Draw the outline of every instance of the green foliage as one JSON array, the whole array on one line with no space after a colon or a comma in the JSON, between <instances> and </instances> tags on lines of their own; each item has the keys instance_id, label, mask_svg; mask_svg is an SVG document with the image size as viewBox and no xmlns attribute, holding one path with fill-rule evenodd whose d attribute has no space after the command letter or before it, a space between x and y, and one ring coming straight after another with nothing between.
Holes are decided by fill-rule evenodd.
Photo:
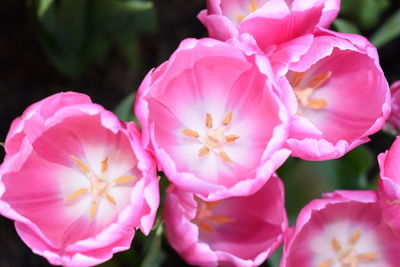
<instances>
[{"instance_id":1,"label":"green foliage","mask_svg":"<svg viewBox=\"0 0 400 267\"><path fill-rule=\"evenodd\" d=\"M367 173L373 161L373 157L368 149L363 147L358 147L339 159L326 161L306 161L295 158L289 158L283 166L278 171L279 176L283 179L285 186L285 190L287 210L290 222L294 224L298 213L311 199L321 198L321 194L341 189L368 189Z\"/></svg>"},{"instance_id":2,"label":"green foliage","mask_svg":"<svg viewBox=\"0 0 400 267\"><path fill-rule=\"evenodd\" d=\"M46 54L57 69L69 78L79 78L88 65L103 63L111 46L117 46L121 52L126 58L132 67L137 67L141 65L138 41L140 34L154 32L156 28L156 18L152 2L139 0L31 0L30 8L35 19L39 38Z\"/></svg>"},{"instance_id":3,"label":"green foliage","mask_svg":"<svg viewBox=\"0 0 400 267\"><path fill-rule=\"evenodd\" d=\"M400 36L400 10L396 10L398 11L392 15L372 36L370 40L374 45L378 47L378 48L383 46L395 38L399 36Z\"/></svg>"},{"instance_id":4,"label":"green foliage","mask_svg":"<svg viewBox=\"0 0 400 267\"><path fill-rule=\"evenodd\" d=\"M131 93L122 100L117 106L114 110L114 112L118 117L121 120L126 122L130 121L134 121L138 123L137 120L137 119L133 113L133 102L135 98L135 93Z\"/></svg>"},{"instance_id":5,"label":"green foliage","mask_svg":"<svg viewBox=\"0 0 400 267\"><path fill-rule=\"evenodd\" d=\"M354 23L348 20L340 18L337 18L333 23L333 25L336 31L346 33L351 33L360 34L360 31L357 25Z\"/></svg>"},{"instance_id":6,"label":"green foliage","mask_svg":"<svg viewBox=\"0 0 400 267\"><path fill-rule=\"evenodd\" d=\"M384 11L390 7L390 0L341 0L341 8L340 15L358 25L361 29L365 30L369 30L375 27L379 22Z\"/></svg>"}]
</instances>

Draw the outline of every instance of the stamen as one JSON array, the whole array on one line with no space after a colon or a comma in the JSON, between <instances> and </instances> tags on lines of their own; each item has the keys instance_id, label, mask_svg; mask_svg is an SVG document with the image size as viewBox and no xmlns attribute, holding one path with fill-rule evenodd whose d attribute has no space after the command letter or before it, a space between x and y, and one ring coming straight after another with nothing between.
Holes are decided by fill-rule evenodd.
<instances>
[{"instance_id":1,"label":"stamen","mask_svg":"<svg viewBox=\"0 0 400 267\"><path fill-rule=\"evenodd\" d=\"M336 238L333 238L331 242L331 245L334 251L335 250L337 252L339 252L341 250L341 246L339 242Z\"/></svg>"},{"instance_id":2,"label":"stamen","mask_svg":"<svg viewBox=\"0 0 400 267\"><path fill-rule=\"evenodd\" d=\"M207 113L206 114L206 122L205 120L206 124L206 127L210 129L213 127L212 117L211 114Z\"/></svg>"},{"instance_id":3,"label":"stamen","mask_svg":"<svg viewBox=\"0 0 400 267\"><path fill-rule=\"evenodd\" d=\"M72 155L70 157L74 162L80 169L80 170L86 174L90 172L89 168L79 159L76 157Z\"/></svg>"},{"instance_id":4,"label":"stamen","mask_svg":"<svg viewBox=\"0 0 400 267\"><path fill-rule=\"evenodd\" d=\"M309 99L309 100L306 106L310 108L316 109L320 109L326 107L328 105L327 101L321 98L316 98L314 99Z\"/></svg>"},{"instance_id":5,"label":"stamen","mask_svg":"<svg viewBox=\"0 0 400 267\"><path fill-rule=\"evenodd\" d=\"M351 236L349 240L349 244L352 245L356 244L356 243L359 239L361 235L360 231L355 231L357 232L354 232Z\"/></svg>"},{"instance_id":6,"label":"stamen","mask_svg":"<svg viewBox=\"0 0 400 267\"><path fill-rule=\"evenodd\" d=\"M203 146L199 151L199 156L203 156L209 154L210 149L206 146Z\"/></svg>"},{"instance_id":7,"label":"stamen","mask_svg":"<svg viewBox=\"0 0 400 267\"><path fill-rule=\"evenodd\" d=\"M239 137L240 136L236 135L232 134L233 135L229 135L225 137L225 141L229 143L232 143L236 141Z\"/></svg>"},{"instance_id":8,"label":"stamen","mask_svg":"<svg viewBox=\"0 0 400 267\"><path fill-rule=\"evenodd\" d=\"M213 230L212 226L209 224L205 222L200 222L198 226L199 226L200 229L206 232L212 232Z\"/></svg>"},{"instance_id":9,"label":"stamen","mask_svg":"<svg viewBox=\"0 0 400 267\"><path fill-rule=\"evenodd\" d=\"M219 155L221 159L227 162L231 163L233 162L229 156L228 156L226 152L222 151L218 153L220 154Z\"/></svg>"},{"instance_id":10,"label":"stamen","mask_svg":"<svg viewBox=\"0 0 400 267\"><path fill-rule=\"evenodd\" d=\"M101 169L102 173L105 173L107 171L108 167L108 157L106 157L101 163Z\"/></svg>"},{"instance_id":11,"label":"stamen","mask_svg":"<svg viewBox=\"0 0 400 267\"><path fill-rule=\"evenodd\" d=\"M257 0L251 0L249 6L249 11L250 13L255 11L255 9L256 11L258 7Z\"/></svg>"},{"instance_id":12,"label":"stamen","mask_svg":"<svg viewBox=\"0 0 400 267\"><path fill-rule=\"evenodd\" d=\"M88 189L86 188L81 188L77 190L71 194L66 197L65 200L68 201L72 200L79 197L80 196L88 192Z\"/></svg>"},{"instance_id":13,"label":"stamen","mask_svg":"<svg viewBox=\"0 0 400 267\"><path fill-rule=\"evenodd\" d=\"M231 218L224 216L212 216L210 219L212 222L220 224L226 224L224 223L234 222L235 220Z\"/></svg>"},{"instance_id":14,"label":"stamen","mask_svg":"<svg viewBox=\"0 0 400 267\"><path fill-rule=\"evenodd\" d=\"M310 81L307 87L312 88L316 88L320 86L327 80L331 77L332 73L333 72L330 71L323 73L316 76Z\"/></svg>"},{"instance_id":15,"label":"stamen","mask_svg":"<svg viewBox=\"0 0 400 267\"><path fill-rule=\"evenodd\" d=\"M239 14L239 16L238 14L236 18L238 23L239 23L246 17L242 14Z\"/></svg>"},{"instance_id":16,"label":"stamen","mask_svg":"<svg viewBox=\"0 0 400 267\"><path fill-rule=\"evenodd\" d=\"M111 196L107 191L105 195L106 197L106 198L111 204L116 205L116 202L113 196Z\"/></svg>"},{"instance_id":17,"label":"stamen","mask_svg":"<svg viewBox=\"0 0 400 267\"><path fill-rule=\"evenodd\" d=\"M305 72L295 72L295 73L291 82L291 86L293 87L297 87L302 81L305 75Z\"/></svg>"},{"instance_id":18,"label":"stamen","mask_svg":"<svg viewBox=\"0 0 400 267\"><path fill-rule=\"evenodd\" d=\"M120 176L119 178L115 179L114 183L116 184L127 183L131 182L137 177L133 176Z\"/></svg>"},{"instance_id":19,"label":"stamen","mask_svg":"<svg viewBox=\"0 0 400 267\"><path fill-rule=\"evenodd\" d=\"M227 125L229 124L232 119L232 112L229 112L225 117L222 123L222 124L226 126Z\"/></svg>"},{"instance_id":20,"label":"stamen","mask_svg":"<svg viewBox=\"0 0 400 267\"><path fill-rule=\"evenodd\" d=\"M318 267L331 267L334 263L334 261L330 259L326 260L325 260L319 263Z\"/></svg>"},{"instance_id":21,"label":"stamen","mask_svg":"<svg viewBox=\"0 0 400 267\"><path fill-rule=\"evenodd\" d=\"M96 202L92 202L90 209L90 218L91 222L93 220L95 215L97 211L97 204Z\"/></svg>"},{"instance_id":22,"label":"stamen","mask_svg":"<svg viewBox=\"0 0 400 267\"><path fill-rule=\"evenodd\" d=\"M192 138L197 138L199 137L199 133L193 130L189 129L184 129L183 128L182 133L185 135Z\"/></svg>"},{"instance_id":23,"label":"stamen","mask_svg":"<svg viewBox=\"0 0 400 267\"><path fill-rule=\"evenodd\" d=\"M374 260L380 257L380 254L378 253L362 253L364 254L359 254L357 257L358 261L363 262L369 262Z\"/></svg>"}]
</instances>

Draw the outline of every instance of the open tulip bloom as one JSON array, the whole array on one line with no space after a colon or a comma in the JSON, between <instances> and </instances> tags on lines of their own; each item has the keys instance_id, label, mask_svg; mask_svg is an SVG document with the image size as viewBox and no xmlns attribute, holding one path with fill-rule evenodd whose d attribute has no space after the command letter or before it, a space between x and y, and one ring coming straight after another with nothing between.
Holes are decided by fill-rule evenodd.
<instances>
[{"instance_id":1,"label":"open tulip bloom","mask_svg":"<svg viewBox=\"0 0 400 267\"><path fill-rule=\"evenodd\" d=\"M377 193L373 191L338 191L325 195L324 199L313 200L303 208L298 217L295 227L288 230L284 239L285 244L280 267L388 267L397 267L400 261L400 239L382 219L382 212L379 206Z\"/></svg>"},{"instance_id":2,"label":"open tulip bloom","mask_svg":"<svg viewBox=\"0 0 400 267\"><path fill-rule=\"evenodd\" d=\"M308 160L326 160L340 157L355 147L369 141L368 136L380 130L383 126L390 113L390 89L379 64L378 55L374 46L361 36L350 34L343 34L321 29L319 33L314 35L306 53L299 57L298 51L284 50L279 51L271 57L272 62L287 63L286 77L295 96L284 98L292 104L287 104L297 113L291 124L290 134L287 143L287 147L292 150L292 155ZM307 46L308 41L304 43L297 40L297 44ZM281 64L279 72L286 68Z\"/></svg>"},{"instance_id":3,"label":"open tulip bloom","mask_svg":"<svg viewBox=\"0 0 400 267\"><path fill-rule=\"evenodd\" d=\"M378 158L380 169L380 175L378 187L380 198L381 207L382 207L385 218L390 226L394 229L400 237L400 175L399 171L400 157L400 139L398 136L395 141L389 150L379 155Z\"/></svg>"},{"instance_id":4,"label":"open tulip bloom","mask_svg":"<svg viewBox=\"0 0 400 267\"><path fill-rule=\"evenodd\" d=\"M257 266L265 261L281 243L283 234L287 227L287 218L284 206L284 197L283 184L277 176L273 175L263 187L253 195L244 197L233 197L217 201L203 201L191 193L183 191L172 184L167 190L164 212L163 213L166 234L169 242L172 246L188 263L200 266Z\"/></svg>"},{"instance_id":5,"label":"open tulip bloom","mask_svg":"<svg viewBox=\"0 0 400 267\"><path fill-rule=\"evenodd\" d=\"M134 123L121 123L114 114L93 103L86 95L70 92L53 95L29 107L22 116L13 122L5 143L6 157L1 167L0 198L0 210L1 214L14 220L16 229L21 238L34 252L47 258L51 264L74 266L85 266L98 264L111 258L113 253L129 248L136 229L140 228L145 234L149 233L153 223L159 200L158 184L155 171L155 164L141 146L139 133Z\"/></svg>"},{"instance_id":6,"label":"open tulip bloom","mask_svg":"<svg viewBox=\"0 0 400 267\"><path fill-rule=\"evenodd\" d=\"M288 112L274 92L274 83L268 61L257 57L254 52L247 52L235 46L212 39L186 39L179 47L167 62L148 74L139 89L134 109L143 128L144 145L153 151L160 167L172 183L207 200L215 200L237 195L250 195L261 187L273 173L288 157L289 151L281 148L287 136Z\"/></svg>"},{"instance_id":7,"label":"open tulip bloom","mask_svg":"<svg viewBox=\"0 0 400 267\"><path fill-rule=\"evenodd\" d=\"M217 39L224 40L237 37L244 33L249 33L254 37L259 47L264 51L266 51L278 45L309 33L313 33L317 26L328 27L335 18L339 10L340 0L207 0L207 5L208 9L203 11L199 14L199 18L208 30L210 36Z\"/></svg>"}]
</instances>

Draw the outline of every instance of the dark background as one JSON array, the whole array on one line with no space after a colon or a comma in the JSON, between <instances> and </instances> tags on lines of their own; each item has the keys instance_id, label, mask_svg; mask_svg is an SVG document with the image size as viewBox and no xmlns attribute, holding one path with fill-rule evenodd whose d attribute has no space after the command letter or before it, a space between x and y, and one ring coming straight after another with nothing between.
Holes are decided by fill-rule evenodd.
<instances>
[{"instance_id":1,"label":"dark background","mask_svg":"<svg viewBox=\"0 0 400 267\"><path fill-rule=\"evenodd\" d=\"M143 58L142 68L134 68L130 65L117 47L111 49L107 54L105 64L86 67L82 76L77 79L68 78L55 69L44 52L41 44L38 39L37 29L31 14L27 8L27 2L22 0L2 0L0 6L0 141L4 141L11 121L22 113L27 106L47 96L62 91L78 91L89 95L95 103L98 103L111 110L126 96L136 90L144 76L149 70L167 59L183 38L192 37L200 38L206 36L206 31L196 17L199 11L205 8L205 0L154 0L158 24L156 32L139 34L139 50ZM47 260L33 254L23 243L16 234L12 222L0 216L0 267L37 266L48 266ZM400 38L397 37L379 50L382 67L390 83L400 78ZM380 136L369 145L375 154L387 148L388 144L392 139L385 141L385 136ZM173 266L183 264L171 250L167 248L170 255L164 265ZM382 14L382 22L400 7L400 1L392 0L392 7ZM374 30L370 29L362 32L367 36ZM1 149L0 158L4 155Z\"/></svg>"}]
</instances>

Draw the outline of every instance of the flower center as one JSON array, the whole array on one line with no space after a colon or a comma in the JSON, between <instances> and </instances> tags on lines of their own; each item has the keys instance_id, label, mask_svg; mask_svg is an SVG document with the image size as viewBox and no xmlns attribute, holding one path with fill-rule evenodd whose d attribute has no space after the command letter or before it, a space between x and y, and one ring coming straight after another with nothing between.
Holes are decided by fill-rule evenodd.
<instances>
[{"instance_id":1,"label":"flower center","mask_svg":"<svg viewBox=\"0 0 400 267\"><path fill-rule=\"evenodd\" d=\"M290 83L293 88L298 102L301 107L309 108L318 110L324 108L329 105L326 100L322 98L312 98L313 93L331 77L332 73L333 72L329 71L324 73L317 75L313 77L306 83L304 82L306 72L294 72L291 80L290 78Z\"/></svg>"},{"instance_id":2,"label":"flower center","mask_svg":"<svg viewBox=\"0 0 400 267\"><path fill-rule=\"evenodd\" d=\"M66 197L65 200L68 202L78 198L82 195L89 193L92 198L90 209L90 220L93 220L97 212L98 206L104 196L108 201L110 203L116 206L116 202L114 198L108 191L113 187L122 184L132 182L135 178L135 176L121 176L111 182L107 180L106 174L108 167L108 156L101 162L101 175L97 176L86 164L75 156L71 155L71 159L73 160L75 164L80 170L88 179L90 183L90 187L86 188L80 188L75 191Z\"/></svg>"},{"instance_id":3,"label":"flower center","mask_svg":"<svg viewBox=\"0 0 400 267\"><path fill-rule=\"evenodd\" d=\"M217 201L207 202L202 200L196 196L193 197L196 201L198 205L196 215L194 219L191 221L196 224L197 224L200 229L206 232L212 232L215 225L219 225L227 223L232 222L235 220L233 219L225 216L219 215L215 215L213 211L214 208L219 205L221 201Z\"/></svg>"},{"instance_id":4,"label":"flower center","mask_svg":"<svg viewBox=\"0 0 400 267\"><path fill-rule=\"evenodd\" d=\"M359 263L365 263L374 261L380 257L380 253L357 253L356 245L359 240L361 236L361 232L357 231L352 234L347 243L347 247L343 247L341 243L334 237L331 241L331 248L335 251L337 255L334 259L330 259L324 260L319 263L318 267L330 267L335 265L335 263L339 263L343 267L357 267Z\"/></svg>"},{"instance_id":5,"label":"flower center","mask_svg":"<svg viewBox=\"0 0 400 267\"><path fill-rule=\"evenodd\" d=\"M222 122L220 127L213 128L213 121L211 113L206 113L205 125L207 129L205 136L200 136L199 132L186 128L181 131L184 135L193 139L196 139L204 145L199 149L198 154L200 156L204 156L209 154L211 150L218 154L221 159L226 162L233 162L226 152L222 150L222 145L229 143L234 143L240 136L233 134L225 135L225 131L226 131L232 119L232 112L229 112L224 118Z\"/></svg>"},{"instance_id":6,"label":"flower center","mask_svg":"<svg viewBox=\"0 0 400 267\"><path fill-rule=\"evenodd\" d=\"M248 13L251 13L255 11L259 8L259 6L257 2L257 0L250 0L250 3L248 5ZM242 13L241 13L237 15L236 19L239 24L245 17L246 16ZM246 13L245 11L244 13Z\"/></svg>"}]
</instances>

